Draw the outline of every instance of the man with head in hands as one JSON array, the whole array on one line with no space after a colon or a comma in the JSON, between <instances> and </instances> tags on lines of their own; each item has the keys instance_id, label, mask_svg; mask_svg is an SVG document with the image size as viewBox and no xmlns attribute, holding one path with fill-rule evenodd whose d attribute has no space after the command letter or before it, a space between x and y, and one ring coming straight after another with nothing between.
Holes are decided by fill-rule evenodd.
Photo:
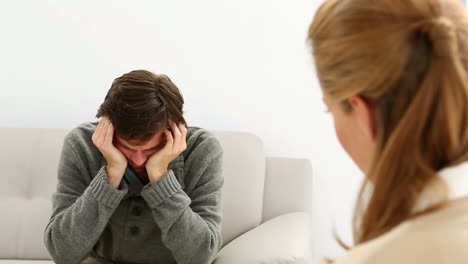
<instances>
[{"instance_id":1,"label":"man with head in hands","mask_svg":"<svg viewBox=\"0 0 468 264\"><path fill-rule=\"evenodd\" d=\"M183 99L178 89L166 75L159 75L143 70L136 70L115 79L97 114L99 122L82 124L68 133L65 138L58 168L58 180L57 189L53 196L53 212L44 234L45 244L54 261L60 264L93 263L211 263L221 246L221 190L223 185L222 170L222 149L217 139L209 131L195 127L187 127L183 115Z\"/></svg>"}]
</instances>

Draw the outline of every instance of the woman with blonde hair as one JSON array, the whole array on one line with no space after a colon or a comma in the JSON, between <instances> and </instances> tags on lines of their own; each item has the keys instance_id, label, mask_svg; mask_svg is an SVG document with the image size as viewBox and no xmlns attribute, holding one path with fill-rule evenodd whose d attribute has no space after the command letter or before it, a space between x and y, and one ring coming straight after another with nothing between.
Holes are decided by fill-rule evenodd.
<instances>
[{"instance_id":1,"label":"woman with blonde hair","mask_svg":"<svg viewBox=\"0 0 468 264\"><path fill-rule=\"evenodd\" d=\"M325 102L333 116L337 136L343 147L366 176L356 206L354 220L354 245L344 257L336 259L336 263L421 263L428 264L451 263L468 263L468 18L463 6L458 0L326 0L319 9L310 27L308 35Z\"/></svg>"}]
</instances>

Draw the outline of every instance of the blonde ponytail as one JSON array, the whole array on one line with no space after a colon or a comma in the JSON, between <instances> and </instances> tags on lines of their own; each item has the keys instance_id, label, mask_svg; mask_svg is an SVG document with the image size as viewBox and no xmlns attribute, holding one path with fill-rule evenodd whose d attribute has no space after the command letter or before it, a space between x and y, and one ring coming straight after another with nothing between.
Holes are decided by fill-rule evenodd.
<instances>
[{"instance_id":1,"label":"blonde ponytail","mask_svg":"<svg viewBox=\"0 0 468 264\"><path fill-rule=\"evenodd\" d=\"M379 236L415 215L413 210L422 191L429 184L438 183L440 190L440 203L427 211L444 205L448 191L437 174L439 170L468 160L468 84L467 80L468 66L468 30L467 16L458 0L328 0L320 8L309 30L309 35L318 74L322 87L331 97L345 105L349 97L359 95L376 104L378 113L377 152L363 184L355 211L354 224L355 243L359 244ZM369 199L364 196L368 183L372 183L372 192Z\"/></svg>"}]
</instances>

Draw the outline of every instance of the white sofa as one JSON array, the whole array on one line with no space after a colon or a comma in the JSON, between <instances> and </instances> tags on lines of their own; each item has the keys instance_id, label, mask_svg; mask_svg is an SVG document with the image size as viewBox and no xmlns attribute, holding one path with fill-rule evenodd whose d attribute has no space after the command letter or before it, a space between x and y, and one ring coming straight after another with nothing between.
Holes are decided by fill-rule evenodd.
<instances>
[{"instance_id":1,"label":"white sofa","mask_svg":"<svg viewBox=\"0 0 468 264\"><path fill-rule=\"evenodd\" d=\"M265 157L261 140L252 134L236 132L214 131L223 146L225 152L224 169L225 180L223 202L223 246L214 263L219 264L278 263L310 263L310 240L308 209L311 198L311 166L309 160L299 159ZM1 172L0 197L0 264L52 263L43 242L43 232L51 213L51 196L56 187L56 170L63 139L68 130L64 129L22 128L0 128L0 166Z\"/></svg>"}]
</instances>

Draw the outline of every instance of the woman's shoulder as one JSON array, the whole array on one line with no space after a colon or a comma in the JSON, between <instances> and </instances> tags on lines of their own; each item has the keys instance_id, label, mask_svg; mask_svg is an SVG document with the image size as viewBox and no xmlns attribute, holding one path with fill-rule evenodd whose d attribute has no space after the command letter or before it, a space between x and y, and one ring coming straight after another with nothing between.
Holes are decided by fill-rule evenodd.
<instances>
[{"instance_id":1,"label":"woman's shoulder","mask_svg":"<svg viewBox=\"0 0 468 264\"><path fill-rule=\"evenodd\" d=\"M367 242L357 246L346 253L346 255L336 260L335 264L344 264L359 263L364 264L377 263L381 264L400 263L423 263L428 264L445 263L448 261L451 263L468 263L468 252L465 247L468 243L468 198L451 201L445 208L439 210L404 222L392 230L385 234Z\"/></svg>"}]
</instances>

